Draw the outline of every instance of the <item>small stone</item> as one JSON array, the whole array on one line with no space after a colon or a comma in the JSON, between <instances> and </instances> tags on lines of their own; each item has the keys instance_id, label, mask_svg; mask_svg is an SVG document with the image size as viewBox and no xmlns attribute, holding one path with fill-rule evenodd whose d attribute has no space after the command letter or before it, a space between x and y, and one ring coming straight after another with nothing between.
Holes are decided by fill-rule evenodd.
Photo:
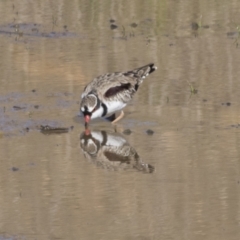
<instances>
[{"instance_id":1,"label":"small stone","mask_svg":"<svg viewBox=\"0 0 240 240\"><path fill-rule=\"evenodd\" d=\"M35 88L34 90L33 88L32 92L36 92Z\"/></svg>"},{"instance_id":2,"label":"small stone","mask_svg":"<svg viewBox=\"0 0 240 240\"><path fill-rule=\"evenodd\" d=\"M199 26L198 23L194 22L193 21L191 25L193 31L194 30L198 30Z\"/></svg>"},{"instance_id":3,"label":"small stone","mask_svg":"<svg viewBox=\"0 0 240 240\"><path fill-rule=\"evenodd\" d=\"M207 102L207 99L203 99L203 102Z\"/></svg>"},{"instance_id":4,"label":"small stone","mask_svg":"<svg viewBox=\"0 0 240 240\"><path fill-rule=\"evenodd\" d=\"M110 19L109 21L110 23L114 23L116 21L114 19Z\"/></svg>"},{"instance_id":5,"label":"small stone","mask_svg":"<svg viewBox=\"0 0 240 240\"><path fill-rule=\"evenodd\" d=\"M115 29L118 28L118 26L114 24L111 24L110 27L113 31Z\"/></svg>"},{"instance_id":6,"label":"small stone","mask_svg":"<svg viewBox=\"0 0 240 240\"><path fill-rule=\"evenodd\" d=\"M129 135L133 132L129 129L126 129L122 132L124 133L122 134Z\"/></svg>"},{"instance_id":7,"label":"small stone","mask_svg":"<svg viewBox=\"0 0 240 240\"><path fill-rule=\"evenodd\" d=\"M132 23L130 26L133 28L136 28L138 25L136 23Z\"/></svg>"},{"instance_id":8,"label":"small stone","mask_svg":"<svg viewBox=\"0 0 240 240\"><path fill-rule=\"evenodd\" d=\"M37 109L39 108L39 105L34 105L34 108Z\"/></svg>"},{"instance_id":9,"label":"small stone","mask_svg":"<svg viewBox=\"0 0 240 240\"><path fill-rule=\"evenodd\" d=\"M237 32L227 32L227 36L229 37L233 37L237 35L239 33Z\"/></svg>"},{"instance_id":10,"label":"small stone","mask_svg":"<svg viewBox=\"0 0 240 240\"><path fill-rule=\"evenodd\" d=\"M13 106L13 109L16 110L20 110L25 109L25 107L15 106Z\"/></svg>"},{"instance_id":11,"label":"small stone","mask_svg":"<svg viewBox=\"0 0 240 240\"><path fill-rule=\"evenodd\" d=\"M153 135L154 133L154 131L150 129L149 129L145 132L149 135Z\"/></svg>"},{"instance_id":12,"label":"small stone","mask_svg":"<svg viewBox=\"0 0 240 240\"><path fill-rule=\"evenodd\" d=\"M229 106L232 104L229 102L227 102L226 105Z\"/></svg>"},{"instance_id":13,"label":"small stone","mask_svg":"<svg viewBox=\"0 0 240 240\"><path fill-rule=\"evenodd\" d=\"M18 171L20 169L16 167L12 167L12 169L10 170L14 171Z\"/></svg>"}]
</instances>

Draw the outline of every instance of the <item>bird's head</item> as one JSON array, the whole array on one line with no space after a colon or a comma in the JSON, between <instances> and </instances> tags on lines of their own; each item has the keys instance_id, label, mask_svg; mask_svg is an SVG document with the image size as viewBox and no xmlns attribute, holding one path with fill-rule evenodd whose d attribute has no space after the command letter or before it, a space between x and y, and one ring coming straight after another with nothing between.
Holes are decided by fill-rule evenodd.
<instances>
[{"instance_id":1,"label":"bird's head","mask_svg":"<svg viewBox=\"0 0 240 240\"><path fill-rule=\"evenodd\" d=\"M92 113L96 110L97 110L99 103L99 101L96 95L92 94L85 95L82 99L80 106L80 110L83 114L84 116L85 126L87 126L91 119Z\"/></svg>"}]
</instances>

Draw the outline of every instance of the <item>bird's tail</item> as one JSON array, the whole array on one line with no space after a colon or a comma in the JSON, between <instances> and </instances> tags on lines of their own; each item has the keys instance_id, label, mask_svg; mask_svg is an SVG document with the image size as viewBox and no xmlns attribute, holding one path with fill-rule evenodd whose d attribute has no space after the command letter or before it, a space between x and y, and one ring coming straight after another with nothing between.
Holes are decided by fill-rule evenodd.
<instances>
[{"instance_id":1,"label":"bird's tail","mask_svg":"<svg viewBox=\"0 0 240 240\"><path fill-rule=\"evenodd\" d=\"M143 78L143 79L147 77L150 74L156 70L157 68L153 63L149 63L151 64L148 64L142 67L126 72L125 75L130 76L136 77L139 78Z\"/></svg>"}]
</instances>

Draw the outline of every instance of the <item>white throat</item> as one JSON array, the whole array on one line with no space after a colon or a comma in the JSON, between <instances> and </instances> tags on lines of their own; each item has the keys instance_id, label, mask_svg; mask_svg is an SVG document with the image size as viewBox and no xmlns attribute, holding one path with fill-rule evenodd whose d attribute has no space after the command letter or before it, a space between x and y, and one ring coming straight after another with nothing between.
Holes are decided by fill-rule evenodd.
<instances>
[{"instance_id":1,"label":"white throat","mask_svg":"<svg viewBox=\"0 0 240 240\"><path fill-rule=\"evenodd\" d=\"M103 107L101 105L97 110L92 113L91 118L92 119L98 118L102 117L102 115L104 111Z\"/></svg>"},{"instance_id":2,"label":"white throat","mask_svg":"<svg viewBox=\"0 0 240 240\"><path fill-rule=\"evenodd\" d=\"M107 115L103 117L105 117L109 116L118 111L122 109L126 106L126 103L125 103L118 101L113 101L109 102L105 102L107 109ZM102 117L102 116L104 112L104 108L101 104L100 106L97 110L92 113L91 119L93 119L97 118Z\"/></svg>"}]
</instances>

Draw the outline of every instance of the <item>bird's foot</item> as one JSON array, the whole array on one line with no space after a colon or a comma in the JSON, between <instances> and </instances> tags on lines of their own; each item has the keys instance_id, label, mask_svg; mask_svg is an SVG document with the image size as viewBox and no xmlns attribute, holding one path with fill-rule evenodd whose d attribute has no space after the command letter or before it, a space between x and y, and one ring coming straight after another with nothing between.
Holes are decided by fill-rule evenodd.
<instances>
[{"instance_id":1,"label":"bird's foot","mask_svg":"<svg viewBox=\"0 0 240 240\"><path fill-rule=\"evenodd\" d=\"M115 120L110 123L114 124L124 117L124 114L123 109L120 114L117 118L113 119Z\"/></svg>"}]
</instances>

